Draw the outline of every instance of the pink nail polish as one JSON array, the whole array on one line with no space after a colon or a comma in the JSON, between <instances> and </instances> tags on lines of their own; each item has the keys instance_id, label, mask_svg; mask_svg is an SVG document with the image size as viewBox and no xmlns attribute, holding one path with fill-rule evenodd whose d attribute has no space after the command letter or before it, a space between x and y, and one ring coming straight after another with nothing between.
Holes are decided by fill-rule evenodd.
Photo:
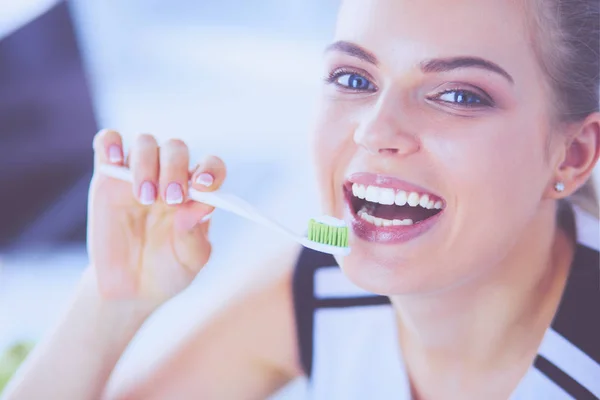
<instances>
[{"instance_id":1,"label":"pink nail polish","mask_svg":"<svg viewBox=\"0 0 600 400\"><path fill-rule=\"evenodd\" d=\"M166 203L170 205L179 204L183 203L183 191L181 185L173 182L168 185L166 192Z\"/></svg>"},{"instance_id":2,"label":"pink nail polish","mask_svg":"<svg viewBox=\"0 0 600 400\"><path fill-rule=\"evenodd\" d=\"M108 150L108 157L110 162L113 163L118 163L123 161L123 157L122 152L120 146L116 145L111 145Z\"/></svg>"},{"instance_id":3,"label":"pink nail polish","mask_svg":"<svg viewBox=\"0 0 600 400\"><path fill-rule=\"evenodd\" d=\"M203 173L199 175L198 175L195 181L198 184L200 184L204 186L209 187L213 184L214 180L213 176L211 174L207 173Z\"/></svg>"},{"instance_id":4,"label":"pink nail polish","mask_svg":"<svg viewBox=\"0 0 600 400\"><path fill-rule=\"evenodd\" d=\"M155 187L153 183L148 181L146 181L142 183L140 191L140 200L141 204L145 205L149 205L153 204L156 198L156 191Z\"/></svg>"}]
</instances>

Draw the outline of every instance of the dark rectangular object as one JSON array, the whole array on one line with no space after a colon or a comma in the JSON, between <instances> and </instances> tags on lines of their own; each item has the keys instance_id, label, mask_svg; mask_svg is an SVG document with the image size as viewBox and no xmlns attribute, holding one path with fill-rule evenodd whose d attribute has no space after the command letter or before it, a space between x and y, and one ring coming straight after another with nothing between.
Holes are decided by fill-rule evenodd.
<instances>
[{"instance_id":1,"label":"dark rectangular object","mask_svg":"<svg viewBox=\"0 0 600 400\"><path fill-rule=\"evenodd\" d=\"M85 238L87 183L91 175L93 160L91 145L97 127L89 89L67 2L60 2L44 14L0 41L0 247L31 245L47 245L72 242L83 242Z\"/></svg>"}]
</instances>

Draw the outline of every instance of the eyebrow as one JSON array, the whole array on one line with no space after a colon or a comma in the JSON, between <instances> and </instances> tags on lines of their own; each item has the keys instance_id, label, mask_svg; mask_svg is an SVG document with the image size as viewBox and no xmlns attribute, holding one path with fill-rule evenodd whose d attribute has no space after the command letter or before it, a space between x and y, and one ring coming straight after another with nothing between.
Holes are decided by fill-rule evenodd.
<instances>
[{"instance_id":1,"label":"eyebrow","mask_svg":"<svg viewBox=\"0 0 600 400\"><path fill-rule=\"evenodd\" d=\"M512 76L497 64L479 57L467 56L456 56L458 57L438 58L423 61L419 65L422 72L426 73L447 72L458 69L467 68L481 68L498 74L504 77L512 84L515 82ZM376 56L367 50L353 43L346 41L337 41L328 46L325 51L328 52L334 51L341 52L377 66L379 62Z\"/></svg>"},{"instance_id":2,"label":"eyebrow","mask_svg":"<svg viewBox=\"0 0 600 400\"><path fill-rule=\"evenodd\" d=\"M459 56L457 57L453 57L447 58L426 60L420 64L420 68L424 73L445 72L457 69L474 67L484 69L499 74L508 80L512 84L515 82L511 75L498 65L490 61L478 57L464 56Z\"/></svg>"},{"instance_id":3,"label":"eyebrow","mask_svg":"<svg viewBox=\"0 0 600 400\"><path fill-rule=\"evenodd\" d=\"M380 64L377 57L372 53L357 45L353 43L345 41L337 41L328 46L325 51L328 52L334 51L341 52L360 59L363 61L376 65Z\"/></svg>"}]
</instances>

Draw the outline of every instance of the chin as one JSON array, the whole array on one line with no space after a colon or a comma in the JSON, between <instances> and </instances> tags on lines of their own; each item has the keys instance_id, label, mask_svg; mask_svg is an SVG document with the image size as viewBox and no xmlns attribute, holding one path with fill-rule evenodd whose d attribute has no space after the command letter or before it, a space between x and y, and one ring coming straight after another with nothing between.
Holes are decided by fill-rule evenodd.
<instances>
[{"instance_id":1,"label":"chin","mask_svg":"<svg viewBox=\"0 0 600 400\"><path fill-rule=\"evenodd\" d=\"M352 253L338 261L343 272L353 284L371 293L388 296L422 293L433 290L432 285L436 281L431 279L435 272L432 268L428 268L426 264L396 257L376 249L366 249L362 246L355 244L352 248Z\"/></svg>"}]
</instances>

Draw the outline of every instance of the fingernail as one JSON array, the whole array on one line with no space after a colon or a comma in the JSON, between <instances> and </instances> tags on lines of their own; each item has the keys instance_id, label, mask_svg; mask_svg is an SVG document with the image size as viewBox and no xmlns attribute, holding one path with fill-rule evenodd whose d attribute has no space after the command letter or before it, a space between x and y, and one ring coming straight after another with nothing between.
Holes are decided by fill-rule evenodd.
<instances>
[{"instance_id":1,"label":"fingernail","mask_svg":"<svg viewBox=\"0 0 600 400\"><path fill-rule=\"evenodd\" d=\"M108 157L110 162L113 163L117 163L122 161L123 159L122 152L120 146L116 145L111 145L108 150Z\"/></svg>"},{"instance_id":2,"label":"fingernail","mask_svg":"<svg viewBox=\"0 0 600 400\"><path fill-rule=\"evenodd\" d=\"M183 203L183 192L181 187L182 186L177 183L170 183L167 188L166 193L166 203L170 205L179 204Z\"/></svg>"},{"instance_id":3,"label":"fingernail","mask_svg":"<svg viewBox=\"0 0 600 400\"><path fill-rule=\"evenodd\" d=\"M156 192L155 187L153 183L148 181L146 181L141 185L140 196L140 202L144 205L150 205L154 203L156 196Z\"/></svg>"},{"instance_id":4,"label":"fingernail","mask_svg":"<svg viewBox=\"0 0 600 400\"><path fill-rule=\"evenodd\" d=\"M200 221L200 223L202 223L206 222L211 219L212 215L213 215L214 211L211 212L203 217Z\"/></svg>"},{"instance_id":5,"label":"fingernail","mask_svg":"<svg viewBox=\"0 0 600 400\"><path fill-rule=\"evenodd\" d=\"M208 173L203 173L199 175L198 175L195 181L198 184L204 185L204 186L208 187L212 185L214 181L214 179L212 175Z\"/></svg>"}]
</instances>

